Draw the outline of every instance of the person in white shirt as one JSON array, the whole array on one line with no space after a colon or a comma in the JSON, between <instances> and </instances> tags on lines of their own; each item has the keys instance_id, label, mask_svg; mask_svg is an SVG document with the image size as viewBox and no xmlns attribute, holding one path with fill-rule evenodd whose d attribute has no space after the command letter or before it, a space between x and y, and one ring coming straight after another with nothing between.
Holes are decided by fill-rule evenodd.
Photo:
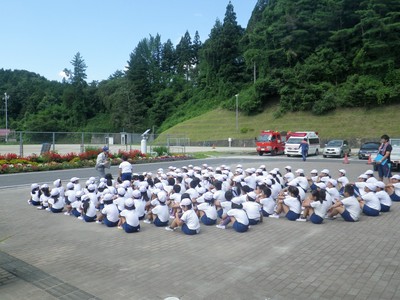
<instances>
[{"instance_id":1,"label":"person in white shirt","mask_svg":"<svg viewBox=\"0 0 400 300\"><path fill-rule=\"evenodd\" d=\"M330 206L330 203L326 199L326 194L325 190L313 190L310 195L303 203L304 208L305 208L301 218L296 221L306 221L308 216L310 221L314 224L321 224L323 221Z\"/></svg>"},{"instance_id":2,"label":"person in white shirt","mask_svg":"<svg viewBox=\"0 0 400 300\"><path fill-rule=\"evenodd\" d=\"M121 211L120 216L120 220L118 224L118 228L122 228L127 233L139 232L140 230L140 225L138 215L135 209L135 207L133 199L129 198L127 200L126 198L124 205L125 209Z\"/></svg>"},{"instance_id":3,"label":"person in white shirt","mask_svg":"<svg viewBox=\"0 0 400 300\"><path fill-rule=\"evenodd\" d=\"M153 207L148 213L147 219L144 220L144 223L148 223L149 224L153 222L156 227L164 227L168 225L169 221L169 209L167 205L166 206L166 201L167 195L165 191L161 191L157 193L157 198L152 200L151 204Z\"/></svg>"},{"instance_id":4,"label":"person in white shirt","mask_svg":"<svg viewBox=\"0 0 400 300\"><path fill-rule=\"evenodd\" d=\"M64 207L64 198L61 198L60 196L60 192L58 188L53 188L51 191L51 196L48 201L48 202L51 212L55 213L59 213L63 211Z\"/></svg>"},{"instance_id":5,"label":"person in white shirt","mask_svg":"<svg viewBox=\"0 0 400 300\"><path fill-rule=\"evenodd\" d=\"M276 205L276 203L274 199L272 199L271 194L271 189L269 188L265 185L261 185L256 190L258 194L257 201L262 205L262 209L261 212L264 217L268 217L273 214L274 214L274 209Z\"/></svg>"},{"instance_id":6,"label":"person in white shirt","mask_svg":"<svg viewBox=\"0 0 400 300\"><path fill-rule=\"evenodd\" d=\"M29 198L28 203L29 204L35 206L39 206L40 204L40 197L41 193L40 191L40 187L37 183L33 183L31 186L30 200Z\"/></svg>"},{"instance_id":7,"label":"person in white shirt","mask_svg":"<svg viewBox=\"0 0 400 300\"><path fill-rule=\"evenodd\" d=\"M77 177L72 177L70 180L70 182L74 184L74 191L77 192L81 190L82 188L80 183L79 182L80 179Z\"/></svg>"},{"instance_id":8,"label":"person in white shirt","mask_svg":"<svg viewBox=\"0 0 400 300\"><path fill-rule=\"evenodd\" d=\"M381 206L381 212L389 212L392 205L392 201L390 197L386 191L385 192L385 187L386 187L385 183L381 181L377 181L375 184L376 186L376 190L375 194L378 198L380 202Z\"/></svg>"},{"instance_id":9,"label":"person in white shirt","mask_svg":"<svg viewBox=\"0 0 400 300\"><path fill-rule=\"evenodd\" d=\"M97 213L96 208L92 201L90 199L89 195L83 195L81 198L81 204L82 202L81 209L81 216L80 216L77 218L83 220L86 222L95 222L97 217Z\"/></svg>"},{"instance_id":10,"label":"person in white shirt","mask_svg":"<svg viewBox=\"0 0 400 300\"><path fill-rule=\"evenodd\" d=\"M390 183L386 186L386 190L390 197L392 201L399 202L400 202L400 175L396 174L397 175L393 175L390 179Z\"/></svg>"},{"instance_id":11,"label":"person in white shirt","mask_svg":"<svg viewBox=\"0 0 400 300\"><path fill-rule=\"evenodd\" d=\"M120 212L125 209L125 200L131 197L125 197L126 191L126 189L122 187L119 187L117 190L117 197L113 200L114 202L114 204L116 204L118 209Z\"/></svg>"},{"instance_id":12,"label":"person in white shirt","mask_svg":"<svg viewBox=\"0 0 400 300\"><path fill-rule=\"evenodd\" d=\"M231 200L232 204L232 208L227 212L227 219L229 220L229 224L232 224L232 228L237 232L241 233L246 232L249 228L249 221L248 217L246 213L243 209L243 204L242 206L243 201L241 197L236 197ZM217 228L224 229L226 228L225 225L217 225Z\"/></svg>"},{"instance_id":13,"label":"person in white shirt","mask_svg":"<svg viewBox=\"0 0 400 300\"><path fill-rule=\"evenodd\" d=\"M213 225L215 225L217 220L217 212L215 204L215 200L213 195L211 192L207 192L203 195L204 199L204 202L197 205L198 212L200 219L203 224L208 226Z\"/></svg>"},{"instance_id":14,"label":"person in white shirt","mask_svg":"<svg viewBox=\"0 0 400 300\"><path fill-rule=\"evenodd\" d=\"M122 182L126 180L131 181L132 179L132 165L129 161L128 163L128 159L126 155L122 155L121 160L122 158L122 161L119 166L119 178L120 178Z\"/></svg>"},{"instance_id":15,"label":"person in white shirt","mask_svg":"<svg viewBox=\"0 0 400 300\"><path fill-rule=\"evenodd\" d=\"M358 221L361 211L360 205L358 201L354 196L354 186L351 184L347 184L344 189L344 196L347 198L338 201L334 204L328 209L328 218L332 218L339 214L340 214L345 221L350 222L354 222Z\"/></svg>"},{"instance_id":16,"label":"person in white shirt","mask_svg":"<svg viewBox=\"0 0 400 300\"><path fill-rule=\"evenodd\" d=\"M104 208L101 210L101 214L97 219L96 223L103 223L108 227L115 227L118 225L119 219L119 212L117 207L113 202L113 195L109 194L106 194L103 199L104 204Z\"/></svg>"},{"instance_id":17,"label":"person in white shirt","mask_svg":"<svg viewBox=\"0 0 400 300\"><path fill-rule=\"evenodd\" d=\"M219 227L219 225L223 225L223 226L227 225L230 221L227 217L227 212L232 209L232 204L231 200L233 199L234 195L232 191L233 190L228 190L227 192L226 190L224 197L226 201L222 201L216 200L215 203L216 207L220 207L221 209L218 210L217 213L220 218L221 218L221 222L215 227Z\"/></svg>"},{"instance_id":18,"label":"person in white shirt","mask_svg":"<svg viewBox=\"0 0 400 300\"><path fill-rule=\"evenodd\" d=\"M301 210L301 202L299 194L299 188L295 186L289 186L287 190L287 194L281 192L277 200L277 205L275 214L268 216L274 218L279 218L279 214L283 212L285 213L285 216L288 220L293 221L297 220L300 216Z\"/></svg>"},{"instance_id":19,"label":"person in white shirt","mask_svg":"<svg viewBox=\"0 0 400 300\"><path fill-rule=\"evenodd\" d=\"M256 202L256 200L257 196L255 192L248 192L246 198L247 202L246 200L243 204L242 203L243 209L247 214L249 221L249 225L256 225L260 222L262 221L260 212L261 208L260 204Z\"/></svg>"},{"instance_id":20,"label":"person in white shirt","mask_svg":"<svg viewBox=\"0 0 400 300\"><path fill-rule=\"evenodd\" d=\"M82 213L82 203L81 198L84 194L83 195L83 191L77 191L75 195L77 201L71 202L72 211L71 209L71 215L75 216L76 217L80 217Z\"/></svg>"},{"instance_id":21,"label":"person in white shirt","mask_svg":"<svg viewBox=\"0 0 400 300\"><path fill-rule=\"evenodd\" d=\"M365 187L364 188L365 194L358 198L358 200L363 213L368 216L379 216L381 208L380 202L378 198L375 194L376 187L375 184L371 183L366 183Z\"/></svg>"},{"instance_id":22,"label":"person in white shirt","mask_svg":"<svg viewBox=\"0 0 400 300\"><path fill-rule=\"evenodd\" d=\"M170 226L164 228L169 231L173 231L179 226L181 226L183 232L188 235L194 235L200 233L200 224L199 219L196 213L192 207L192 201L188 198L183 198L180 203L183 213L181 216L179 212L176 213L176 217Z\"/></svg>"},{"instance_id":23,"label":"person in white shirt","mask_svg":"<svg viewBox=\"0 0 400 300\"><path fill-rule=\"evenodd\" d=\"M50 198L51 197L50 192L49 186L46 184L44 184L40 186L40 188L41 194L39 200L40 198L40 203L41 205L36 208L39 210L50 210L48 207L48 201Z\"/></svg>"},{"instance_id":24,"label":"person in white shirt","mask_svg":"<svg viewBox=\"0 0 400 300\"><path fill-rule=\"evenodd\" d=\"M76 201L76 193L74 189L74 184L70 182L68 182L66 187L67 189L65 192L65 202L67 211L63 214L68 215L70 215L71 214L72 206L71 204Z\"/></svg>"}]
</instances>

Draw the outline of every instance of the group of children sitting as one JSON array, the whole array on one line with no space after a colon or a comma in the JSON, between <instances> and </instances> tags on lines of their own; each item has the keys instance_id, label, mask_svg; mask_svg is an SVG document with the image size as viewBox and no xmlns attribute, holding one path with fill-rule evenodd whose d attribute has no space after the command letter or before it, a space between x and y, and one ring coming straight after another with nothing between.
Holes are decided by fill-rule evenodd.
<instances>
[{"instance_id":1,"label":"group of children sitting","mask_svg":"<svg viewBox=\"0 0 400 300\"><path fill-rule=\"evenodd\" d=\"M400 175L394 175L387 184L377 180L371 169L360 175L356 182L350 184L344 169L339 170L337 179L331 177L329 169L325 169L320 172L313 169L307 177L303 169L297 169L293 174L291 166L286 166L283 175L278 168L267 171L266 166L262 164L258 169L252 168L243 169L242 165L237 165L234 170L224 165L214 168L204 163L201 167L191 165L178 168L170 166L168 170L158 169L157 174L147 173L133 175L131 181L116 182L109 173L97 183L93 176L87 180L85 186L81 186L79 178L73 177L64 187L60 179L55 180L51 189L48 184L32 184L29 203L39 209L74 216L87 222L95 222L122 229L128 233L140 231L140 221L173 231L179 227L185 234L192 235L199 233L201 223L223 229L231 227L238 232L246 232L250 227L263 221L263 217L276 218L284 217L292 221L309 221L315 224L320 224L326 219L332 219L339 215L346 221L354 222L359 220L361 213L370 216L379 216L381 212L388 212L393 201L400 201Z\"/></svg>"}]
</instances>

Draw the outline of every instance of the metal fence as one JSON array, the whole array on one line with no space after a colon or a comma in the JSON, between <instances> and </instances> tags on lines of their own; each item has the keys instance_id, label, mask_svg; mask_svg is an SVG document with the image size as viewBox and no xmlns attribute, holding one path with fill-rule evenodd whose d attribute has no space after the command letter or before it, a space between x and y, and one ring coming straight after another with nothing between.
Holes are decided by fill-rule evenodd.
<instances>
[{"instance_id":1,"label":"metal fence","mask_svg":"<svg viewBox=\"0 0 400 300\"><path fill-rule=\"evenodd\" d=\"M126 132L114 133L86 132L43 132L21 131L11 131L7 137L7 145L13 144L19 146L20 156L23 156L24 148L30 145L41 145L40 152L57 151L58 146L63 145L76 145L80 152L83 152L89 148L94 148L101 147L105 145L109 146L110 148L127 150L139 149L142 145L143 139L143 135L138 133L130 133ZM190 139L183 135L165 135L149 134L145 138L147 147L149 147L151 152L154 147L165 147L168 149L172 147L179 152L185 153L185 147L190 145Z\"/></svg>"}]
</instances>

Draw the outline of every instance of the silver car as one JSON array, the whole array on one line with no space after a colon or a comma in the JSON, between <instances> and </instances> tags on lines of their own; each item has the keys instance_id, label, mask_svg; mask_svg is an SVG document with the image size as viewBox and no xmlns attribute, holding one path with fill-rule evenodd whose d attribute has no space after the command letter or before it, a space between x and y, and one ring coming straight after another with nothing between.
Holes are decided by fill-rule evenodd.
<instances>
[{"instance_id":1,"label":"silver car","mask_svg":"<svg viewBox=\"0 0 400 300\"><path fill-rule=\"evenodd\" d=\"M346 155L344 154L350 155L351 150L347 141L345 140L331 140L326 144L324 149L323 152L323 157L325 158L329 156L334 157L343 157Z\"/></svg>"}]
</instances>

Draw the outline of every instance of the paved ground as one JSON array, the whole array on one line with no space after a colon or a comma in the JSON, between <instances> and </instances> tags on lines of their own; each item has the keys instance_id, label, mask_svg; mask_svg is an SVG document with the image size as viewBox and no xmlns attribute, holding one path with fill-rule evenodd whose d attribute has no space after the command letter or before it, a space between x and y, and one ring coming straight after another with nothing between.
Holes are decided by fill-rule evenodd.
<instances>
[{"instance_id":1,"label":"paved ground","mask_svg":"<svg viewBox=\"0 0 400 300\"><path fill-rule=\"evenodd\" d=\"M0 299L163 299L173 296L182 299L400 299L400 217L400 204L395 202L391 212L375 218L363 216L360 222L353 224L346 223L341 220L327 221L321 225L293 222L282 219L267 219L260 225L252 227L249 232L242 234L203 225L201 235L187 236L179 232L171 232L142 223L142 232L135 234L126 234L117 229L110 229L98 224L87 224L72 217L39 211L26 203L29 190L24 187L14 188L0 189ZM353 178L369 167L364 164L346 164L346 168ZM294 167L302 166L307 172L313 168L321 169L321 162L309 161L304 164L296 160L290 164ZM329 167L332 171L343 167L341 160L330 162ZM270 167L278 166L283 167L288 163L277 159L268 163ZM253 166L257 166L259 161L254 160Z\"/></svg>"}]
</instances>

